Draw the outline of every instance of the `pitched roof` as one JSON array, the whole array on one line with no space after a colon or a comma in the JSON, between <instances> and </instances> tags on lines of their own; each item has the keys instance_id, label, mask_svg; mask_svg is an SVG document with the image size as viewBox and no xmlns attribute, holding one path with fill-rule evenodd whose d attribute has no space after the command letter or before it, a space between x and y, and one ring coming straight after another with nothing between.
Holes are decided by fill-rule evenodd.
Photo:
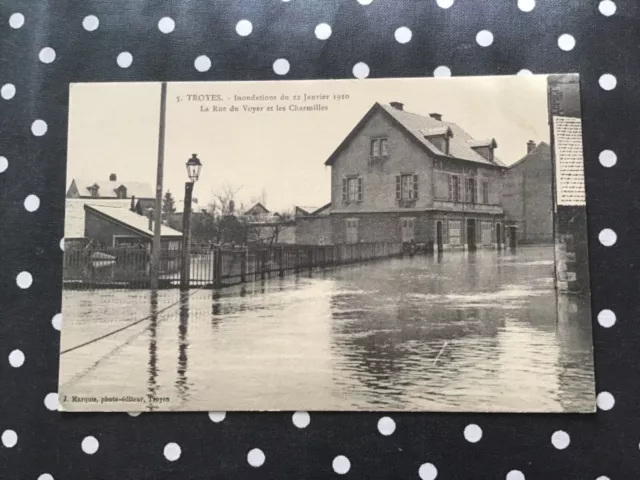
<instances>
[{"instance_id":1,"label":"pitched roof","mask_svg":"<svg viewBox=\"0 0 640 480\"><path fill-rule=\"evenodd\" d=\"M250 208L245 212L245 215L261 215L270 213L269 211L262 203L258 202Z\"/></svg>"},{"instance_id":2,"label":"pitched roof","mask_svg":"<svg viewBox=\"0 0 640 480\"><path fill-rule=\"evenodd\" d=\"M493 162L486 159L472 148L469 143L475 140L455 123L438 120L429 116L425 116L376 102L349 134L330 156L324 165L332 165L337 156L355 135L373 113L380 110L387 114L400 126L413 137L421 147L433 154L441 157L458 159L486 165L503 167L507 166L494 156ZM424 136L436 131L435 135L444 134L449 128L453 134L449 142L449 156L439 149Z\"/></svg>"},{"instance_id":3,"label":"pitched roof","mask_svg":"<svg viewBox=\"0 0 640 480\"><path fill-rule=\"evenodd\" d=\"M497 143L493 137L489 139L471 140L467 142L470 147L473 148L484 147L488 147L490 146L494 148L497 148Z\"/></svg>"},{"instance_id":4,"label":"pitched roof","mask_svg":"<svg viewBox=\"0 0 640 480\"><path fill-rule=\"evenodd\" d=\"M328 215L330 212L331 206L331 202L330 202L325 205L311 212L311 215Z\"/></svg>"},{"instance_id":5,"label":"pitched roof","mask_svg":"<svg viewBox=\"0 0 640 480\"><path fill-rule=\"evenodd\" d=\"M96 181L95 179L83 178L74 178L73 180L81 196L91 196L89 188L94 185L98 185L98 198L117 198L116 190L122 185L126 187L127 191L127 197L135 196L139 198L154 198L154 194L150 185L144 182L126 181Z\"/></svg>"},{"instance_id":6,"label":"pitched roof","mask_svg":"<svg viewBox=\"0 0 640 480\"><path fill-rule=\"evenodd\" d=\"M420 132L422 135L427 137L432 136L439 136L448 135L452 137L453 133L450 127L446 126L441 126L439 127L433 127L424 129Z\"/></svg>"},{"instance_id":7,"label":"pitched roof","mask_svg":"<svg viewBox=\"0 0 640 480\"><path fill-rule=\"evenodd\" d=\"M553 116L554 146L556 173L556 196L558 205L575 206L582 206L586 205L585 194L584 164L582 140L581 118Z\"/></svg>"},{"instance_id":8,"label":"pitched roof","mask_svg":"<svg viewBox=\"0 0 640 480\"><path fill-rule=\"evenodd\" d=\"M108 218L146 237L153 237L153 231L149 229L149 220L146 216L140 215L127 208L122 208L117 206L101 205L95 205L85 204L84 209L88 212L93 212ZM181 232L172 228L162 225L161 228L161 236L182 236Z\"/></svg>"},{"instance_id":9,"label":"pitched roof","mask_svg":"<svg viewBox=\"0 0 640 480\"><path fill-rule=\"evenodd\" d=\"M93 199L65 198L64 238L80 238L84 237L85 218L84 205L86 204L99 206L106 205L112 208L130 209L131 199Z\"/></svg>"},{"instance_id":10,"label":"pitched roof","mask_svg":"<svg viewBox=\"0 0 640 480\"><path fill-rule=\"evenodd\" d=\"M541 151L544 152L546 148L546 153L549 154L550 152L550 145L545 142L540 142L539 144L526 154L520 159L507 167L509 169L510 169L522 163L528 159L535 155Z\"/></svg>"}]
</instances>

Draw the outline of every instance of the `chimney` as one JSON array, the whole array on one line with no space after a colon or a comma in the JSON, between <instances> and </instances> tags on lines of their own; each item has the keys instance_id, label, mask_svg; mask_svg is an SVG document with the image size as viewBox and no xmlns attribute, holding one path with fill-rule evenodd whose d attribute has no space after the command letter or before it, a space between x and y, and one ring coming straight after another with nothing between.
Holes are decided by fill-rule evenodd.
<instances>
[{"instance_id":1,"label":"chimney","mask_svg":"<svg viewBox=\"0 0 640 480\"><path fill-rule=\"evenodd\" d=\"M434 119L438 121L441 121L442 119L442 114L436 113L430 113L429 116Z\"/></svg>"},{"instance_id":2,"label":"chimney","mask_svg":"<svg viewBox=\"0 0 640 480\"><path fill-rule=\"evenodd\" d=\"M527 153L529 153L536 148L536 144L533 140L529 140L527 143Z\"/></svg>"},{"instance_id":3,"label":"chimney","mask_svg":"<svg viewBox=\"0 0 640 480\"><path fill-rule=\"evenodd\" d=\"M109 181L117 181L117 177L115 173L111 173L109 177Z\"/></svg>"},{"instance_id":4,"label":"chimney","mask_svg":"<svg viewBox=\"0 0 640 480\"><path fill-rule=\"evenodd\" d=\"M136 196L132 195L131 200L130 210L133 211L135 211L135 197Z\"/></svg>"},{"instance_id":5,"label":"chimney","mask_svg":"<svg viewBox=\"0 0 640 480\"><path fill-rule=\"evenodd\" d=\"M150 207L147 211L147 214L149 222L149 230L152 231L153 231L153 214L154 210L151 208Z\"/></svg>"},{"instance_id":6,"label":"chimney","mask_svg":"<svg viewBox=\"0 0 640 480\"><path fill-rule=\"evenodd\" d=\"M404 104L400 102L397 102L393 101L395 102L390 102L390 106L395 109L402 111L403 111L404 107Z\"/></svg>"}]
</instances>

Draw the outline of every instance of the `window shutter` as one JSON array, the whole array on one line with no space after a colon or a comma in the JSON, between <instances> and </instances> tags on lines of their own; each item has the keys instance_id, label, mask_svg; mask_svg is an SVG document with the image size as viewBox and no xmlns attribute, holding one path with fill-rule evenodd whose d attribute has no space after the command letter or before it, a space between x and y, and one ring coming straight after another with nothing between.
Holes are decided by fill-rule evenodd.
<instances>
[{"instance_id":1,"label":"window shutter","mask_svg":"<svg viewBox=\"0 0 640 480\"><path fill-rule=\"evenodd\" d=\"M396 200L400 200L401 198L401 176L397 175L396 178Z\"/></svg>"},{"instance_id":2,"label":"window shutter","mask_svg":"<svg viewBox=\"0 0 640 480\"><path fill-rule=\"evenodd\" d=\"M371 141L371 156L376 157L380 156L380 142L378 139L374 139L372 140Z\"/></svg>"},{"instance_id":3,"label":"window shutter","mask_svg":"<svg viewBox=\"0 0 640 480\"><path fill-rule=\"evenodd\" d=\"M344 178L342 180L342 201L343 203L347 203L347 180L348 179Z\"/></svg>"},{"instance_id":4,"label":"window shutter","mask_svg":"<svg viewBox=\"0 0 640 480\"><path fill-rule=\"evenodd\" d=\"M358 177L357 181L358 191L358 200L360 203L363 199L363 181L362 177Z\"/></svg>"},{"instance_id":5,"label":"window shutter","mask_svg":"<svg viewBox=\"0 0 640 480\"><path fill-rule=\"evenodd\" d=\"M416 174L417 175L413 175L413 199L417 199L418 197L418 175Z\"/></svg>"},{"instance_id":6,"label":"window shutter","mask_svg":"<svg viewBox=\"0 0 640 480\"><path fill-rule=\"evenodd\" d=\"M453 176L449 175L448 178L448 199L450 200L454 200L453 193Z\"/></svg>"}]
</instances>

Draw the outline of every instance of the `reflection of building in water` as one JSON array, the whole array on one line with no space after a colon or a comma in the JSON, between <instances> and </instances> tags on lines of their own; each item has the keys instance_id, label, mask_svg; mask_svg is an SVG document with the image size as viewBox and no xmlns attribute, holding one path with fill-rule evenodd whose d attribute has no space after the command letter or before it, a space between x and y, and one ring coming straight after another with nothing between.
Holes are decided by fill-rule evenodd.
<instances>
[{"instance_id":1,"label":"reflection of building in water","mask_svg":"<svg viewBox=\"0 0 640 480\"><path fill-rule=\"evenodd\" d=\"M158 385L157 381L158 375L158 363L157 340L158 308L158 291L153 289L150 293L150 300L149 337L148 383L148 403L147 408L151 411L157 409L157 405L152 399L157 397Z\"/></svg>"},{"instance_id":2,"label":"reflection of building in water","mask_svg":"<svg viewBox=\"0 0 640 480\"><path fill-rule=\"evenodd\" d=\"M178 350L177 373L176 387L177 391L177 395L183 405L187 405L189 400L189 385L187 376L188 362L188 355L187 357L189 342L188 338L189 316L189 291L180 291L180 298L178 336Z\"/></svg>"},{"instance_id":3,"label":"reflection of building in water","mask_svg":"<svg viewBox=\"0 0 640 480\"><path fill-rule=\"evenodd\" d=\"M558 321L557 332L560 347L558 359L559 371L559 383L558 398L565 409L574 409L578 400L582 407L589 405L595 412L594 369L590 297L581 295L571 295L559 294L557 300Z\"/></svg>"},{"instance_id":4,"label":"reflection of building in water","mask_svg":"<svg viewBox=\"0 0 640 480\"><path fill-rule=\"evenodd\" d=\"M486 348L498 334L504 319L493 310L477 306L481 301L481 295L448 299L444 295L438 300L419 293L402 293L404 283L411 283L407 276L395 290L395 281L387 287L393 291L377 296L372 294L364 295L359 291L334 294L331 299L331 313L334 342L332 349L335 355L344 359L338 362L334 377L343 388L354 389L372 405L376 404L395 409L405 409L408 402L418 406L422 397L425 409L439 398L446 405L443 391L449 388L474 389L476 381L466 384L462 378L476 360L468 354L468 345L476 341L485 345L487 357L491 355L491 348ZM354 268L345 276L349 283L371 293L377 291L376 278ZM353 386L355 380L360 386Z\"/></svg>"}]
</instances>

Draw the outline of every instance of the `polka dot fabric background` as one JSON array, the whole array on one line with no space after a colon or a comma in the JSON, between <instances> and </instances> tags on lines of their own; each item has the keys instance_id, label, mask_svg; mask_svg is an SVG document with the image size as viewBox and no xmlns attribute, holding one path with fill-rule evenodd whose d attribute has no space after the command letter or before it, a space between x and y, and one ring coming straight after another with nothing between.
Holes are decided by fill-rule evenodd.
<instances>
[{"instance_id":1,"label":"polka dot fabric background","mask_svg":"<svg viewBox=\"0 0 640 480\"><path fill-rule=\"evenodd\" d=\"M559 2L555 0L179 0L148 2L125 0L2 0L0 10L0 478L36 480L93 479L250 479L254 478L455 479L550 479L613 480L640 478L640 327L638 321L638 237L640 122L640 7L635 0L587 0ZM576 71L582 75L585 151L592 274L598 413L593 415L549 415L280 413L94 414L61 414L55 411L59 338L64 192L69 82L302 79L547 73Z\"/></svg>"}]
</instances>

